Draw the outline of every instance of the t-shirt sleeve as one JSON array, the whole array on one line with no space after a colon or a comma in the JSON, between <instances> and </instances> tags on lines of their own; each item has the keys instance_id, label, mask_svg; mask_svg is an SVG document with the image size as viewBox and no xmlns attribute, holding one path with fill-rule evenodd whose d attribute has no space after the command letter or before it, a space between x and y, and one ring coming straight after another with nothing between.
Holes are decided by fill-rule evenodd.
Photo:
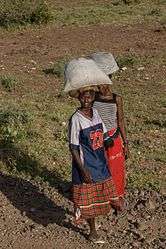
<instances>
[{"instance_id":1,"label":"t-shirt sleeve","mask_svg":"<svg viewBox=\"0 0 166 249\"><path fill-rule=\"evenodd\" d=\"M69 147L72 149L79 149L80 144L79 143L79 138L80 128L79 121L77 117L78 116L74 116L70 119L69 124L68 133Z\"/></svg>"}]
</instances>

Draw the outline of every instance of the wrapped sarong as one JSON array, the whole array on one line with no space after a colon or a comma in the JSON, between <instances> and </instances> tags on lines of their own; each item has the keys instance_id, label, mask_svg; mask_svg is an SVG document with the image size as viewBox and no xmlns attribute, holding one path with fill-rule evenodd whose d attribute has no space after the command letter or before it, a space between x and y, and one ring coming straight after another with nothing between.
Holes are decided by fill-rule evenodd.
<instances>
[{"instance_id":1,"label":"wrapped sarong","mask_svg":"<svg viewBox=\"0 0 166 249\"><path fill-rule=\"evenodd\" d=\"M113 147L109 147L107 150L108 163L110 172L111 173L113 182L114 182L118 198L119 197L123 197L125 193L125 159L123 150L123 146L122 141L119 130L118 130L114 128L109 131L109 136L114 139L114 143Z\"/></svg>"},{"instance_id":2,"label":"wrapped sarong","mask_svg":"<svg viewBox=\"0 0 166 249\"><path fill-rule=\"evenodd\" d=\"M115 188L114 186L111 178L110 178L100 182L90 184L86 184L74 185L73 188L73 199L75 210L76 220L81 219L79 218L84 219L93 218L100 215L104 215L108 213L109 213L111 206L111 201L116 200L117 198L115 192Z\"/></svg>"}]
</instances>

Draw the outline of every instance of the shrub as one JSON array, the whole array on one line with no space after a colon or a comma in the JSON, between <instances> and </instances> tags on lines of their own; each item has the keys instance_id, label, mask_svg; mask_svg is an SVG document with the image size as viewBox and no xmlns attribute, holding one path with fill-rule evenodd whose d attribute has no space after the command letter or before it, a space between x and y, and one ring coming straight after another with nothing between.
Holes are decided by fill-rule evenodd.
<instances>
[{"instance_id":1,"label":"shrub","mask_svg":"<svg viewBox=\"0 0 166 249\"><path fill-rule=\"evenodd\" d=\"M14 89L17 83L17 81L14 77L5 75L4 75L0 77L0 80L1 84L5 90L9 91L10 92Z\"/></svg>"},{"instance_id":2,"label":"shrub","mask_svg":"<svg viewBox=\"0 0 166 249\"><path fill-rule=\"evenodd\" d=\"M131 4L140 3L140 0L123 0L121 1L125 4Z\"/></svg>"},{"instance_id":3,"label":"shrub","mask_svg":"<svg viewBox=\"0 0 166 249\"><path fill-rule=\"evenodd\" d=\"M5 110L7 111L0 110L0 140L7 144L10 143L12 143L26 136L25 127L26 124L28 123L32 120L32 116L28 113L23 110L24 111L12 110Z\"/></svg>"},{"instance_id":4,"label":"shrub","mask_svg":"<svg viewBox=\"0 0 166 249\"><path fill-rule=\"evenodd\" d=\"M120 68L123 68L125 66L130 66L128 67L132 66L131 67L137 63L137 58L132 55L128 54L130 55L127 55L121 56L117 58L117 62Z\"/></svg>"},{"instance_id":5,"label":"shrub","mask_svg":"<svg viewBox=\"0 0 166 249\"><path fill-rule=\"evenodd\" d=\"M47 68L42 71L46 74L51 74L55 75L60 78L63 77L64 70L64 66L67 60L67 58L63 58L55 62L51 68Z\"/></svg>"},{"instance_id":6,"label":"shrub","mask_svg":"<svg viewBox=\"0 0 166 249\"><path fill-rule=\"evenodd\" d=\"M128 4L136 4L142 2L139 0L116 0L112 1L113 6L114 5L126 4L130 5Z\"/></svg>"},{"instance_id":7,"label":"shrub","mask_svg":"<svg viewBox=\"0 0 166 249\"><path fill-rule=\"evenodd\" d=\"M0 3L0 26L9 26L13 24L19 24L34 23L38 24L43 22L46 23L50 20L51 16L51 14L46 3L42 0L1 0Z\"/></svg>"},{"instance_id":8,"label":"shrub","mask_svg":"<svg viewBox=\"0 0 166 249\"><path fill-rule=\"evenodd\" d=\"M148 14L149 15L156 16L160 16L161 14L161 10L157 8L153 8Z\"/></svg>"}]
</instances>

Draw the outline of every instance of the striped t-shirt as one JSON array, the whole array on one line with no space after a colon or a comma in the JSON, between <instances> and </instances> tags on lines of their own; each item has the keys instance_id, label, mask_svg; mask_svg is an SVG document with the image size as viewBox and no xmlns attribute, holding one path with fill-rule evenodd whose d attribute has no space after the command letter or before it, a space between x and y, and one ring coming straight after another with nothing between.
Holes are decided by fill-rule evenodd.
<instances>
[{"instance_id":1,"label":"striped t-shirt","mask_svg":"<svg viewBox=\"0 0 166 249\"><path fill-rule=\"evenodd\" d=\"M112 129L113 128L117 128L117 106L116 102L108 100L100 100L102 99L95 101L93 105L94 108L97 109L97 110L103 121L108 131Z\"/></svg>"}]
</instances>

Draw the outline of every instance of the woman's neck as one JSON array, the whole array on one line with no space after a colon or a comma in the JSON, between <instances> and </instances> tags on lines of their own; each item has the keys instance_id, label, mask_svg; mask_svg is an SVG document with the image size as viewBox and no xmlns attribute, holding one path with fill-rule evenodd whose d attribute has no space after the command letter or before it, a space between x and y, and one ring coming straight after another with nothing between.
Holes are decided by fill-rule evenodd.
<instances>
[{"instance_id":1,"label":"woman's neck","mask_svg":"<svg viewBox=\"0 0 166 249\"><path fill-rule=\"evenodd\" d=\"M92 107L88 108L84 108L82 107L78 109L86 116L92 118L93 116L93 111Z\"/></svg>"},{"instance_id":2,"label":"woman's neck","mask_svg":"<svg viewBox=\"0 0 166 249\"><path fill-rule=\"evenodd\" d=\"M109 100L112 100L113 98L113 93L110 92L108 93L105 95L104 95L101 93L98 94L97 98Z\"/></svg>"}]
</instances>

